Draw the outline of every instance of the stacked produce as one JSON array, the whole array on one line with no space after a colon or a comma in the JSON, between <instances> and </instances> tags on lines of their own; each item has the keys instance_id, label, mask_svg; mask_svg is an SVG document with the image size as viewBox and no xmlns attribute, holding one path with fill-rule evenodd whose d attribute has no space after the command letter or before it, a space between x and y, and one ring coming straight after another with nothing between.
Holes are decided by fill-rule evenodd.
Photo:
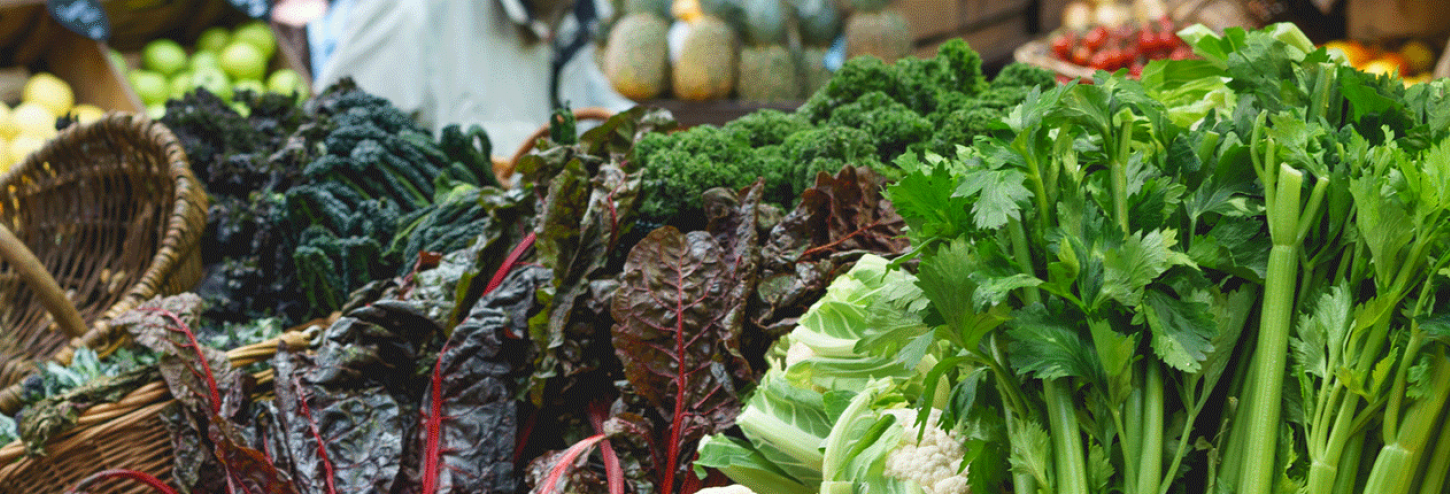
<instances>
[{"instance_id":1,"label":"stacked produce","mask_svg":"<svg viewBox=\"0 0 1450 494\"><path fill-rule=\"evenodd\" d=\"M1332 41L1322 44L1330 53L1335 54L1351 65L1366 72L1388 75L1396 75L1402 78L1407 85L1428 82L1437 59L1437 54L1428 44L1421 40L1411 39L1398 44L1393 50L1390 44L1372 44L1349 39Z\"/></svg>"},{"instance_id":2,"label":"stacked produce","mask_svg":"<svg viewBox=\"0 0 1450 494\"><path fill-rule=\"evenodd\" d=\"M798 63L790 48L791 7L782 0L751 0L744 2L747 18L745 42L741 49L738 72L739 78L737 90L740 99L750 101L786 101L799 99L803 86L801 70L803 66Z\"/></svg>"},{"instance_id":3,"label":"stacked produce","mask_svg":"<svg viewBox=\"0 0 1450 494\"><path fill-rule=\"evenodd\" d=\"M39 72L28 77L23 87L21 100L12 107L0 102L0 173L19 163L57 133L58 117L71 117L86 122L99 119L103 112L100 108L89 104L76 104L73 89L63 80L48 72Z\"/></svg>"},{"instance_id":4,"label":"stacked produce","mask_svg":"<svg viewBox=\"0 0 1450 494\"><path fill-rule=\"evenodd\" d=\"M1140 77L1146 62L1165 59L1180 60L1193 57L1192 49L1174 33L1175 26L1172 20L1165 16L1137 27L1109 28L1105 26L1097 26L1082 32L1067 30L1054 36L1051 42L1052 55L1060 60L1097 70L1114 71L1127 68L1130 77Z\"/></svg>"},{"instance_id":5,"label":"stacked produce","mask_svg":"<svg viewBox=\"0 0 1450 494\"><path fill-rule=\"evenodd\" d=\"M1444 79L1407 88L1396 78L1364 73L1337 61L1288 24L1259 31L1188 29L1179 33L1203 60L1150 62L1138 83L1118 75L1033 93L1001 121L1011 132L976 139L952 153L899 158L902 175L885 193L903 217L912 248L906 259L862 258L771 350L768 369L738 417L739 432L703 440L698 465L715 467L756 492L1040 492L1443 493L1450 468L1450 308L1444 298L1450 242L1450 107Z\"/></svg>"},{"instance_id":6,"label":"stacked produce","mask_svg":"<svg viewBox=\"0 0 1450 494\"><path fill-rule=\"evenodd\" d=\"M362 92L349 81L334 86L303 107L297 107L291 95L240 93L230 104L202 88L170 102L163 121L180 137L197 175L212 197L202 249L207 271L198 290L209 303L207 318L222 321L241 321L270 316L282 317L290 326L341 309L349 293L373 280L386 278L411 268L422 248L444 252L461 247L478 229L476 216L466 212L441 217L433 211L447 208L476 187L493 184L487 137L476 127L464 132L456 126L447 126L436 140L383 99ZM400 229L407 235L406 240L396 236ZM246 115L235 111L240 104Z\"/></svg>"},{"instance_id":7,"label":"stacked produce","mask_svg":"<svg viewBox=\"0 0 1450 494\"><path fill-rule=\"evenodd\" d=\"M912 48L912 39L910 27L901 12L888 8L892 0L852 0L854 11L846 21L844 33L847 57L853 58L864 55L874 56L888 62L897 60L909 54Z\"/></svg>"},{"instance_id":8,"label":"stacked produce","mask_svg":"<svg viewBox=\"0 0 1450 494\"><path fill-rule=\"evenodd\" d=\"M152 118L160 118L165 112L167 100L183 97L194 89L201 88L228 101L238 92L275 93L305 97L310 93L307 84L297 72L289 68L270 69L277 54L277 43L270 26L261 21L250 21L230 30L224 27L212 27L202 32L194 46L189 49L170 39L158 39L146 44L141 53L139 66L130 66L118 52L111 52L116 66L128 69L127 78Z\"/></svg>"},{"instance_id":9,"label":"stacked produce","mask_svg":"<svg viewBox=\"0 0 1450 494\"><path fill-rule=\"evenodd\" d=\"M871 53L890 62L910 52L912 41L904 20L894 11L877 12L887 3L879 0L863 3L859 33L841 40L843 15L833 0L758 0L625 1L617 5L618 16L606 24L601 39L599 66L617 92L638 102L662 97L697 101L733 98L761 102L798 101L816 91L829 76L824 53L834 43L843 43L849 53Z\"/></svg>"},{"instance_id":10,"label":"stacked produce","mask_svg":"<svg viewBox=\"0 0 1450 494\"><path fill-rule=\"evenodd\" d=\"M1138 78L1147 63L1154 60L1179 60L1194 57L1193 50L1174 33L1180 26L1169 16L1163 0L1136 0L1129 2L1114 0L1076 0L1067 4L1062 11L1062 26L1040 43L1046 43L1040 55L1031 50L1033 56L1050 57L1051 61L1038 61L1045 66L1055 63L1063 81L1098 70L1114 71L1126 69L1132 78Z\"/></svg>"},{"instance_id":11,"label":"stacked produce","mask_svg":"<svg viewBox=\"0 0 1450 494\"><path fill-rule=\"evenodd\" d=\"M506 190L484 181L477 161L489 154L486 137L452 128L436 140L415 130L397 110L347 84L327 90L299 110L281 95L240 97L246 116L204 90L170 102L167 115L218 202L208 237L243 241L242 252L213 257L203 296L158 300L119 322L163 363L162 376L182 405L168 413L177 461L170 482L193 491L221 491L237 481L255 492L521 492L527 485L544 492L614 489L688 493L727 481L721 475L694 475L697 440L730 427L747 391L766 367L765 352L825 290L826 285L866 255L896 257L906 248L902 218L881 192L905 171L892 163L949 139L1002 134L1004 129L962 122L946 134L928 128L934 120L1000 120L1010 106L1053 83L1049 72L1016 65L988 84L975 53L956 41L935 58L886 64L872 57L852 61L798 113L761 112L724 128L700 127L672 135L669 114L637 108L579 136L567 111L556 117L549 137L518 163L519 188ZM272 361L272 395L258 391L214 353L189 342L188 332L207 332L222 321L280 314L287 325L336 309L336 322L324 322L313 349L280 351ZM848 126L867 120L917 122L910 132L869 135ZM688 148L726 142L717 161L693 159ZM601 451L602 463L580 460L590 448ZM674 189L686 176L693 189ZM87 482L112 481L108 472Z\"/></svg>"}]
</instances>

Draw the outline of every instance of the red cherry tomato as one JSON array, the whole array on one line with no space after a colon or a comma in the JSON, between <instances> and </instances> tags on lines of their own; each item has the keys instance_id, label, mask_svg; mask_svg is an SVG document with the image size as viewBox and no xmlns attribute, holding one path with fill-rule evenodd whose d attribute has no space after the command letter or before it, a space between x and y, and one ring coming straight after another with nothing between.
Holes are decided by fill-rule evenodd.
<instances>
[{"instance_id":1,"label":"red cherry tomato","mask_svg":"<svg viewBox=\"0 0 1450 494\"><path fill-rule=\"evenodd\" d=\"M1150 52L1156 49L1158 41L1157 36L1150 29L1141 29L1137 35L1136 40L1139 50L1143 52Z\"/></svg>"},{"instance_id":2,"label":"red cherry tomato","mask_svg":"<svg viewBox=\"0 0 1450 494\"><path fill-rule=\"evenodd\" d=\"M1070 33L1065 33L1053 40L1052 47L1052 51L1061 59L1070 60L1075 41L1074 36Z\"/></svg>"},{"instance_id":3,"label":"red cherry tomato","mask_svg":"<svg viewBox=\"0 0 1450 494\"><path fill-rule=\"evenodd\" d=\"M1086 34L1083 39L1083 45L1094 51L1099 50L1107 41L1110 33L1106 27L1098 26Z\"/></svg>"},{"instance_id":4,"label":"red cherry tomato","mask_svg":"<svg viewBox=\"0 0 1450 494\"><path fill-rule=\"evenodd\" d=\"M1170 52L1169 58L1173 60L1182 60L1194 58L1193 50L1186 46L1179 46Z\"/></svg>"},{"instance_id":5,"label":"red cherry tomato","mask_svg":"<svg viewBox=\"0 0 1450 494\"><path fill-rule=\"evenodd\" d=\"M1115 49L1111 48L1094 53L1090 60L1089 66L1096 70L1113 70L1113 66L1116 61Z\"/></svg>"},{"instance_id":6,"label":"red cherry tomato","mask_svg":"<svg viewBox=\"0 0 1450 494\"><path fill-rule=\"evenodd\" d=\"M1074 64L1085 66L1089 63L1094 54L1092 50L1085 46L1079 45L1073 49L1071 60Z\"/></svg>"}]
</instances>

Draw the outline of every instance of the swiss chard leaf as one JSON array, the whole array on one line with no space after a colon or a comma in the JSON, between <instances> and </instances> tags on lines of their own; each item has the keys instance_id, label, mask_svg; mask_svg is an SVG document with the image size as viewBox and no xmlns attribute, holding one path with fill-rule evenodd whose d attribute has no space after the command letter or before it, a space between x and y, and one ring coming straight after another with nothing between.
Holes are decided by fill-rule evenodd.
<instances>
[{"instance_id":1,"label":"swiss chard leaf","mask_svg":"<svg viewBox=\"0 0 1450 494\"><path fill-rule=\"evenodd\" d=\"M386 492L416 482L404 460L417 454L418 403L422 403L422 377L430 368L416 368L419 362L433 362L424 355L429 343L440 337L443 329L420 308L395 300L382 300L348 313L330 326L320 335L320 347L315 354L280 352L274 357L276 399L263 405L272 424L266 435L272 456L288 469L302 491L311 493Z\"/></svg>"},{"instance_id":2,"label":"swiss chard leaf","mask_svg":"<svg viewBox=\"0 0 1450 494\"><path fill-rule=\"evenodd\" d=\"M507 347L509 343L522 343L504 338L506 334L527 328L527 314L534 301L534 291L550 278L544 268L520 267L509 274L498 288L481 298L441 350L436 369L437 376L425 394L426 425L421 431L425 445L422 475L437 475L432 484L426 477L423 484L435 486L434 493L508 493L518 491L519 477L514 473L513 456L518 419L517 405L513 401L515 372L522 362L512 362L510 356L522 354L521 349Z\"/></svg>"},{"instance_id":3,"label":"swiss chard leaf","mask_svg":"<svg viewBox=\"0 0 1450 494\"><path fill-rule=\"evenodd\" d=\"M882 194L884 179L866 167L846 167L834 176L822 173L817 176L816 185L803 192L798 206L773 227L762 248L762 269L756 293L762 304L750 314L752 321L763 329L767 340L774 340L792 328L797 318L823 294L828 284L850 268L861 253L871 253L891 257L904 252L909 244L902 234L904 221Z\"/></svg>"},{"instance_id":4,"label":"swiss chard leaf","mask_svg":"<svg viewBox=\"0 0 1450 494\"><path fill-rule=\"evenodd\" d=\"M613 332L616 351L632 389L670 423L665 448L662 489L672 493L677 469L688 475L688 461L680 456L682 451L694 455L692 446L701 437L727 428L740 408L734 375L749 375L749 366L739 354L740 324L748 290L741 290L742 276L732 258L738 259L733 245L722 246L709 232L682 233L669 225L652 232L631 250L610 312L617 322Z\"/></svg>"}]
</instances>

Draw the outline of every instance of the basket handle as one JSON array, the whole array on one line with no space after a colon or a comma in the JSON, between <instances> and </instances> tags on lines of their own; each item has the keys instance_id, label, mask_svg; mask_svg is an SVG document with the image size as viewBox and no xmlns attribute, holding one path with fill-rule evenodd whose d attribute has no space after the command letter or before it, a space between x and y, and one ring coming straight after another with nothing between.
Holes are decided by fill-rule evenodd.
<instances>
[{"instance_id":1,"label":"basket handle","mask_svg":"<svg viewBox=\"0 0 1450 494\"><path fill-rule=\"evenodd\" d=\"M36 291L41 302L53 316L57 324L68 337L75 338L83 336L86 332L86 325L73 303L66 297L56 281L30 250L7 226L0 224L0 257L14 267L21 278L30 288Z\"/></svg>"},{"instance_id":2,"label":"basket handle","mask_svg":"<svg viewBox=\"0 0 1450 494\"><path fill-rule=\"evenodd\" d=\"M539 140L549 134L551 124L545 123L523 142L518 150L505 161L496 159L494 164L495 174L501 182L507 182L512 175L520 159L533 150ZM614 112L602 107L583 107L572 110L576 120L607 120L613 116Z\"/></svg>"}]
</instances>

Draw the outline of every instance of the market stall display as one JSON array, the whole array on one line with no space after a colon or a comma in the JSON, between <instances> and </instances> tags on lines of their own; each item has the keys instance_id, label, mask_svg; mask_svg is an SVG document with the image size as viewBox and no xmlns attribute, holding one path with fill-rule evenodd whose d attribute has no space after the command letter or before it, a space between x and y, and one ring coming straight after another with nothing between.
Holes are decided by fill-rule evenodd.
<instances>
[{"instance_id":1,"label":"market stall display","mask_svg":"<svg viewBox=\"0 0 1450 494\"><path fill-rule=\"evenodd\" d=\"M111 51L112 62L125 69L127 79L152 118L161 118L165 113L165 101L183 96L199 87L230 102L234 93L242 91L296 95L303 99L310 94L309 83L297 70L288 66L287 59L281 55L273 28L263 21L248 21L231 29L218 25L200 32L192 47L186 48L168 37L149 41L139 52L129 57Z\"/></svg>"},{"instance_id":2,"label":"market stall display","mask_svg":"<svg viewBox=\"0 0 1450 494\"><path fill-rule=\"evenodd\" d=\"M662 99L705 101L732 99L755 103L798 102L821 85L829 74L825 64L825 50L843 34L843 12L830 0L759 0L741 1L697 1L622 2L620 12L602 30L599 65L617 92L642 103ZM910 52L912 38L900 13L884 9L889 1L862 1L856 27L846 29L847 50L853 53L873 53L892 61Z\"/></svg>"},{"instance_id":3,"label":"market stall display","mask_svg":"<svg viewBox=\"0 0 1450 494\"><path fill-rule=\"evenodd\" d=\"M30 192L48 179L82 190L150 191L190 180L190 201L139 208L185 216L182 280L116 304L95 324L74 279L118 294L135 267L101 268L102 252L54 265L54 238L90 224L68 208L135 213L130 200L92 208L77 196L0 200L29 249L0 232L0 249L46 303L1 289L0 317L28 309L39 334L0 332L44 353L0 359L13 384L0 399L0 494L24 485L69 492L768 494L1177 493L1438 494L1450 488L1450 242L1450 79L1419 79L1443 36L1317 43L1289 22L1257 28L1195 24L1177 13L1224 1L1069 3L1080 17L1018 52L1025 62L990 66L960 37L898 53L899 16L891 0L626 0L606 26L599 61L614 86L645 97L629 111L558 108L520 150L501 158L480 126L426 130L411 116L345 78L308 99L227 85L168 93L161 123L116 113L90 124L59 118L60 137L0 178L0 195ZM119 154L101 132L75 143L65 138L122 121L155 131L140 144L165 143L166 178L85 186L60 160L102 162ZM229 73L255 80L263 51L243 30L197 32L198 53L242 47ZM139 74L177 74L203 56L161 40L131 56ZM27 114L73 104L43 76L23 106ZM828 44L853 57L814 77L800 64ZM733 105L740 113L713 125L690 113ZM18 227L29 220L50 229L37 236ZM76 338L90 324L106 334Z\"/></svg>"}]
</instances>

